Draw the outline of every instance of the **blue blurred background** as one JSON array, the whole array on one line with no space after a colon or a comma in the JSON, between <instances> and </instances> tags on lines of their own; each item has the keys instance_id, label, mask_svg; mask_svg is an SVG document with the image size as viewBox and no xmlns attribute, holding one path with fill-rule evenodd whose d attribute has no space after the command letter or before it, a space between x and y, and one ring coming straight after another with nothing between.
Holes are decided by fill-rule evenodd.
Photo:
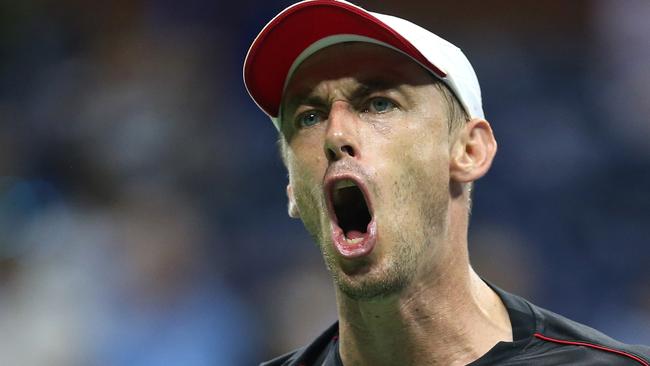
<instances>
[{"instance_id":1,"label":"blue blurred background","mask_svg":"<svg viewBox=\"0 0 650 366\"><path fill-rule=\"evenodd\" d=\"M286 217L286 174L276 152L274 127L249 99L241 81L241 66L248 46L262 26L290 1L128 0L97 2L78 0L3 1L0 7L0 355L2 365L250 365L303 344L336 319L332 287L317 250L299 223ZM650 21L650 3L646 0L546 0L449 1L367 0L357 4L413 20L459 45L473 62L482 83L486 113L497 135L500 149L491 173L477 183L470 235L470 250L475 268L488 279L545 307L601 329L624 341L650 344Z\"/></svg>"}]
</instances>

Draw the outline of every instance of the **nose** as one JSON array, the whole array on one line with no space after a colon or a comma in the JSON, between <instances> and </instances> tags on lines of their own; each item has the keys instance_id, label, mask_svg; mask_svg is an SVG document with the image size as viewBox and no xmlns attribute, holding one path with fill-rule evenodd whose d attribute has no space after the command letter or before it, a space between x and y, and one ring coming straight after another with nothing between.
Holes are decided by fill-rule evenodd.
<instances>
[{"instance_id":1,"label":"nose","mask_svg":"<svg viewBox=\"0 0 650 366\"><path fill-rule=\"evenodd\" d=\"M342 101L335 101L332 105L328 119L328 124L325 138L324 147L325 154L329 162L337 161L346 157L358 158L360 153L359 148L358 134L356 116L350 109L350 105Z\"/></svg>"}]
</instances>

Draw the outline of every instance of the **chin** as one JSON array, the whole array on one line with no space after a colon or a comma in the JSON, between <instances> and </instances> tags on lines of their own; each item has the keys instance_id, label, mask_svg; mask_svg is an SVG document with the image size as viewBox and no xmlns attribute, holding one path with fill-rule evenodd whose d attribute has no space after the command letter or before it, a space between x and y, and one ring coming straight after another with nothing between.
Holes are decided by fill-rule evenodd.
<instances>
[{"instance_id":1,"label":"chin","mask_svg":"<svg viewBox=\"0 0 650 366\"><path fill-rule=\"evenodd\" d=\"M360 283L355 283L352 281L339 281L337 284L339 291L352 300L365 301L378 301L399 294L406 286L405 281L398 280L363 281Z\"/></svg>"},{"instance_id":2,"label":"chin","mask_svg":"<svg viewBox=\"0 0 650 366\"><path fill-rule=\"evenodd\" d=\"M340 254L330 236L321 236L328 238L320 242L320 247L326 265L340 294L354 300L366 301L379 300L402 293L412 281L423 256L420 247L406 244L405 240L393 239L386 242L386 236L377 241L377 248L370 254L353 258L348 258Z\"/></svg>"},{"instance_id":3,"label":"chin","mask_svg":"<svg viewBox=\"0 0 650 366\"><path fill-rule=\"evenodd\" d=\"M388 266L368 265L360 267L358 262L352 263L356 268L352 271L348 268L341 266L334 268L330 267L330 271L332 275L337 288L342 294L351 299L365 301L380 300L401 293L409 284L412 276L406 271L402 271L399 267L393 266Z\"/></svg>"}]
</instances>

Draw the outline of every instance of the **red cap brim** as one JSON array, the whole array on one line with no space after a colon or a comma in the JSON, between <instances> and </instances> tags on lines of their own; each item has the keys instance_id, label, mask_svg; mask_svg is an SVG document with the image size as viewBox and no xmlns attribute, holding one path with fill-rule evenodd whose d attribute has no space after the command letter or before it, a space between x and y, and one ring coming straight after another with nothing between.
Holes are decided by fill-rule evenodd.
<instances>
[{"instance_id":1,"label":"red cap brim","mask_svg":"<svg viewBox=\"0 0 650 366\"><path fill-rule=\"evenodd\" d=\"M365 10L344 2L328 0L314 0L299 3L288 8L277 16L262 30L249 49L244 65L244 81L249 94L262 110L272 117L278 116L285 80L290 69L297 57L307 48L318 40L334 35L345 34L359 35L383 42L404 52L440 76L446 75L432 64L407 40L400 34Z\"/></svg>"}]
</instances>

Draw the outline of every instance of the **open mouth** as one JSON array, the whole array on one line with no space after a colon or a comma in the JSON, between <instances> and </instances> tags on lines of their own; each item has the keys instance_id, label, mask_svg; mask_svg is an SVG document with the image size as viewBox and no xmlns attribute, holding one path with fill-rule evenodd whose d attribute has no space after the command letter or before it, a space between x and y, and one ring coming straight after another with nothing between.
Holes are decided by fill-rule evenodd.
<instances>
[{"instance_id":1,"label":"open mouth","mask_svg":"<svg viewBox=\"0 0 650 366\"><path fill-rule=\"evenodd\" d=\"M359 187L351 180L342 180L335 183L332 193L332 201L334 213L337 219L337 223L342 230L347 240L357 242L361 240L363 235L367 233L367 227L371 220L371 216L363 193Z\"/></svg>"},{"instance_id":2,"label":"open mouth","mask_svg":"<svg viewBox=\"0 0 650 366\"><path fill-rule=\"evenodd\" d=\"M332 222L333 237L334 243L340 254L346 257L357 257L371 252L374 246L376 234L376 227L372 213L372 208L369 204L366 192L364 187L354 179L346 178L334 180L329 186L329 205Z\"/></svg>"}]
</instances>

